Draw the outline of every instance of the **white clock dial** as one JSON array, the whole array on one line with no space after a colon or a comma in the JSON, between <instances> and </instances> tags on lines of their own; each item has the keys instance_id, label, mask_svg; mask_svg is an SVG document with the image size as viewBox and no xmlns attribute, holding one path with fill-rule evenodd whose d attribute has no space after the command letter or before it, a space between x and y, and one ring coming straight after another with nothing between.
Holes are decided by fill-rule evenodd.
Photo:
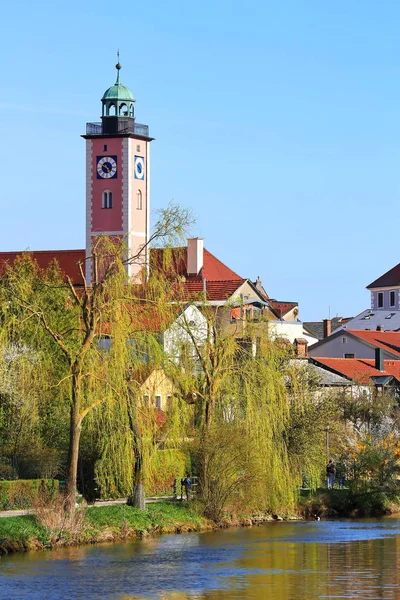
<instances>
[{"instance_id":1,"label":"white clock dial","mask_svg":"<svg viewBox=\"0 0 400 600\"><path fill-rule=\"evenodd\" d=\"M99 159L97 163L97 171L98 175L102 178L108 179L113 178L116 176L117 169L117 165L116 161L113 157L107 156Z\"/></svg>"},{"instance_id":2,"label":"white clock dial","mask_svg":"<svg viewBox=\"0 0 400 600\"><path fill-rule=\"evenodd\" d=\"M134 175L135 179L143 180L144 178L144 159L143 157L135 156L134 165Z\"/></svg>"}]
</instances>

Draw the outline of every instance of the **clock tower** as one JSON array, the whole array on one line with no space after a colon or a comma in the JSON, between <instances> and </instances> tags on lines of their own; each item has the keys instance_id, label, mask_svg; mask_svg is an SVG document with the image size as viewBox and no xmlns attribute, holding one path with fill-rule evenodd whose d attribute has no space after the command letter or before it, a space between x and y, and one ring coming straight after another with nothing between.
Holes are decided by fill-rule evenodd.
<instances>
[{"instance_id":1,"label":"clock tower","mask_svg":"<svg viewBox=\"0 0 400 600\"><path fill-rule=\"evenodd\" d=\"M149 250L146 245L149 239L150 189L150 143L154 138L149 137L149 127L136 122L134 109L135 99L131 91L120 83L121 63L116 64L117 76L115 84L106 90L102 98L102 114L100 123L86 123L86 134L82 136L86 139L86 276L88 284L92 282L92 249L101 236L107 236L111 239L125 241L129 257L134 257L140 254L140 259L126 265L128 277L136 277L143 267L147 267Z\"/></svg>"}]
</instances>

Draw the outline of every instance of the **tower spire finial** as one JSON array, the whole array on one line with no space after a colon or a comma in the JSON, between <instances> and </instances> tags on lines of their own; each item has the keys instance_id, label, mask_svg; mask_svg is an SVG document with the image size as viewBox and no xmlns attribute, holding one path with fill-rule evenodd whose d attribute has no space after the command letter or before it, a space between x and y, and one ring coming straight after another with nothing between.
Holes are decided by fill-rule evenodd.
<instances>
[{"instance_id":1,"label":"tower spire finial","mask_svg":"<svg viewBox=\"0 0 400 600\"><path fill-rule=\"evenodd\" d=\"M116 85L119 85L120 81L119 80L119 72L122 67L122 66L119 61L119 55L120 57L119 48L117 51L117 63L115 66L117 70L117 74Z\"/></svg>"}]
</instances>

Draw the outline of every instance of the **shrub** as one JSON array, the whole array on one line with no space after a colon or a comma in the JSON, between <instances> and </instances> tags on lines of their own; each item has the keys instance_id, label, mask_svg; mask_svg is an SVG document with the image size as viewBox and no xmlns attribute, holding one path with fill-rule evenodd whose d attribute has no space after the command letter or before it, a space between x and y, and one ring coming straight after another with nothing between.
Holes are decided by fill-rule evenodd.
<instances>
[{"instance_id":1,"label":"shrub","mask_svg":"<svg viewBox=\"0 0 400 600\"><path fill-rule=\"evenodd\" d=\"M166 449L162 450L158 450L155 457L154 467L147 483L148 487L147 491L147 495L163 494L167 495L171 495L173 482L176 477L179 481L184 476L186 471L190 471L189 458L183 451L172 449Z\"/></svg>"},{"instance_id":2,"label":"shrub","mask_svg":"<svg viewBox=\"0 0 400 600\"><path fill-rule=\"evenodd\" d=\"M34 499L33 503L35 510L35 518L39 525L46 528L49 532L51 546L57 545L68 544L78 541L84 528L84 521L86 512L86 508L82 506L76 508L72 511L67 510L67 498L64 494L58 493L54 494L48 490L42 488Z\"/></svg>"},{"instance_id":3,"label":"shrub","mask_svg":"<svg viewBox=\"0 0 400 600\"><path fill-rule=\"evenodd\" d=\"M59 484L58 480L43 480L18 480L0 481L0 510L21 509L32 507L36 499L42 494L46 493L51 498L55 498L58 492Z\"/></svg>"}]
</instances>

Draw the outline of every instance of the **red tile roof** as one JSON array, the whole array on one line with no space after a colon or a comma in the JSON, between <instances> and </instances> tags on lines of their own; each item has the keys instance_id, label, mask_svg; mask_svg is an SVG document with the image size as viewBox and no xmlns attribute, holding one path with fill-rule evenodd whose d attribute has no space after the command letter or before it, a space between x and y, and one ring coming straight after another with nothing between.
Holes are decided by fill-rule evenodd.
<instances>
[{"instance_id":1,"label":"red tile roof","mask_svg":"<svg viewBox=\"0 0 400 600\"><path fill-rule=\"evenodd\" d=\"M76 285L83 285L78 266L78 262L85 262L85 250L50 250L46 251L2 252L0 254L0 274L4 271L6 264L12 265L17 257L23 254L31 255L41 269L45 269L50 265L53 260L57 261L61 270L65 275L69 276Z\"/></svg>"},{"instance_id":2,"label":"red tile roof","mask_svg":"<svg viewBox=\"0 0 400 600\"><path fill-rule=\"evenodd\" d=\"M229 299L246 280L244 279L238 279L234 280L213 280L215 281L206 280L205 284L206 294L207 301L221 301ZM204 291L203 282L190 279L181 284L182 293L189 299L201 298Z\"/></svg>"},{"instance_id":3,"label":"red tile roof","mask_svg":"<svg viewBox=\"0 0 400 600\"><path fill-rule=\"evenodd\" d=\"M385 331L385 332L378 331L362 330L345 330L343 333L347 332L372 344L375 346L380 347L400 357L400 332Z\"/></svg>"},{"instance_id":4,"label":"red tile roof","mask_svg":"<svg viewBox=\"0 0 400 600\"><path fill-rule=\"evenodd\" d=\"M198 275L188 275L187 270L187 247L169 249L157 248L151 250L151 259L157 266L162 267L168 261L171 271L185 278L189 281L197 281L201 282L204 278L208 281L217 281L234 280L242 282L244 279L228 267L207 250L204 249L203 267L200 271Z\"/></svg>"},{"instance_id":5,"label":"red tile roof","mask_svg":"<svg viewBox=\"0 0 400 600\"><path fill-rule=\"evenodd\" d=\"M367 286L367 289L375 288L380 287L394 287L400 285L400 263L394 267Z\"/></svg>"},{"instance_id":6,"label":"red tile roof","mask_svg":"<svg viewBox=\"0 0 400 600\"><path fill-rule=\"evenodd\" d=\"M279 301L272 299L268 299L268 303L274 311L278 316L280 318L281 318L291 310L297 307L299 303L293 302L287 302Z\"/></svg>"},{"instance_id":7,"label":"red tile roof","mask_svg":"<svg viewBox=\"0 0 400 600\"><path fill-rule=\"evenodd\" d=\"M384 360L384 372L375 368L375 361L372 359L362 359L313 357L312 362L318 363L325 366L330 370L338 374L352 379L357 383L361 383L366 384L370 383L370 377L383 376L393 376L400 382L400 360Z\"/></svg>"},{"instance_id":8,"label":"red tile roof","mask_svg":"<svg viewBox=\"0 0 400 600\"><path fill-rule=\"evenodd\" d=\"M246 280L242 278L213 255L208 250L204 249L204 264L199 274L195 276L187 275L187 247L168 249L151 249L151 260L162 268L164 261L170 260L171 275L177 275L185 278L181 291L186 294L188 299L201 296L205 279L208 301L225 300L231 297L234 293ZM38 264L40 268L47 268L51 262L56 259L63 273L70 277L75 284L82 285L82 280L76 263L85 261L85 250L50 250L48 251L26 251ZM4 269L5 263L12 264L17 256L24 252L2 252L0 256L0 274Z\"/></svg>"}]
</instances>

